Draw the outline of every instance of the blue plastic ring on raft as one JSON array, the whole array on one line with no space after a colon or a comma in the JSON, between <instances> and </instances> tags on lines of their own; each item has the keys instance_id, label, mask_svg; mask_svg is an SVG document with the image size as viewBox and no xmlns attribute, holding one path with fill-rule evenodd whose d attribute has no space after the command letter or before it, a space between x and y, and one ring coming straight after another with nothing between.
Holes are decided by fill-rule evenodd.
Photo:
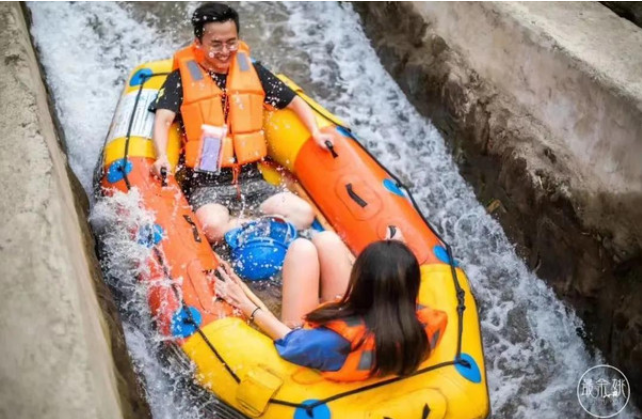
<instances>
[{"instance_id":1,"label":"blue plastic ring on raft","mask_svg":"<svg viewBox=\"0 0 642 419\"><path fill-rule=\"evenodd\" d=\"M129 174L133 169L133 165L131 161L123 159L114 161L109 167L107 174L107 180L111 183L115 183L123 179L125 174Z\"/></svg>"},{"instance_id":2,"label":"blue plastic ring on raft","mask_svg":"<svg viewBox=\"0 0 642 419\"><path fill-rule=\"evenodd\" d=\"M469 365L465 365L456 361L455 367L462 377L474 383L481 383L481 372L476 362L473 357L465 353L461 353L459 359L467 362Z\"/></svg>"},{"instance_id":3,"label":"blue plastic ring on raft","mask_svg":"<svg viewBox=\"0 0 642 419\"><path fill-rule=\"evenodd\" d=\"M164 237L164 231L162 227L158 224L154 224L153 226L146 225L141 227L139 231L138 243L147 247L150 248L159 243Z\"/></svg>"},{"instance_id":4,"label":"blue plastic ring on raft","mask_svg":"<svg viewBox=\"0 0 642 419\"><path fill-rule=\"evenodd\" d=\"M132 87L141 85L143 82L153 75L153 71L151 69L147 68L144 68L140 69L134 74L130 80L129 85Z\"/></svg>"},{"instance_id":5,"label":"blue plastic ring on raft","mask_svg":"<svg viewBox=\"0 0 642 419\"><path fill-rule=\"evenodd\" d=\"M405 198L405 195L401 189L397 186L393 180L389 179L384 179L383 184L384 187L389 191L394 194Z\"/></svg>"},{"instance_id":6,"label":"blue plastic ring on raft","mask_svg":"<svg viewBox=\"0 0 642 419\"><path fill-rule=\"evenodd\" d=\"M447 251L443 246L439 245L435 245L433 249L433 253L434 253L438 260L446 264L450 264L451 262L450 258ZM457 261L454 261L453 265L457 266L459 265Z\"/></svg>"},{"instance_id":7,"label":"blue plastic ring on raft","mask_svg":"<svg viewBox=\"0 0 642 419\"><path fill-rule=\"evenodd\" d=\"M349 138L356 139L352 133L348 130L341 126L336 126L336 129L338 133L342 135Z\"/></svg>"},{"instance_id":8,"label":"blue plastic ring on raft","mask_svg":"<svg viewBox=\"0 0 642 419\"><path fill-rule=\"evenodd\" d=\"M194 334L202 322L202 317L199 311L193 307L186 307L184 306L172 316L171 325L171 332L174 337L186 338ZM194 322L193 324L187 311L188 309L191 314L191 317Z\"/></svg>"},{"instance_id":9,"label":"blue plastic ring on raft","mask_svg":"<svg viewBox=\"0 0 642 419\"><path fill-rule=\"evenodd\" d=\"M313 415L308 414L308 410L300 407L296 409L293 418L296 419L331 419L331 412L326 404L321 404L311 409L310 412ZM300 403L306 406L310 405L319 401L314 399L310 399Z\"/></svg>"}]
</instances>

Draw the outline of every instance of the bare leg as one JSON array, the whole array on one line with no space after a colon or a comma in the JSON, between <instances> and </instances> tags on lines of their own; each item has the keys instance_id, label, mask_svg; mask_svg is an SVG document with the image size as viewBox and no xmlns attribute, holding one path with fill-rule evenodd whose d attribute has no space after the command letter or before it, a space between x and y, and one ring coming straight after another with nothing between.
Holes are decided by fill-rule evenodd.
<instances>
[{"instance_id":1,"label":"bare leg","mask_svg":"<svg viewBox=\"0 0 642 419\"><path fill-rule=\"evenodd\" d=\"M265 200L260 207L261 212L268 215L279 215L285 218L294 225L299 230L307 229L312 223L314 219L314 213L311 206L303 199L289 192L281 192Z\"/></svg>"},{"instance_id":2,"label":"bare leg","mask_svg":"<svg viewBox=\"0 0 642 419\"><path fill-rule=\"evenodd\" d=\"M283 268L282 313L282 321L290 327L299 327L303 322L303 317L319 305L319 283L320 269L318 256L316 248L310 241L303 239L296 239L290 246L286 255Z\"/></svg>"},{"instance_id":3,"label":"bare leg","mask_svg":"<svg viewBox=\"0 0 642 419\"><path fill-rule=\"evenodd\" d=\"M239 226L240 222L238 219L230 217L229 211L225 206L218 204L206 204L199 208L195 213L195 214L201 225L208 241L213 244L219 242L227 232Z\"/></svg>"},{"instance_id":4,"label":"bare leg","mask_svg":"<svg viewBox=\"0 0 642 419\"><path fill-rule=\"evenodd\" d=\"M334 300L339 296L343 296L346 292L354 260L352 254L336 233L328 232L322 232L312 236L312 241L317 250L320 265L321 285L321 301L324 302Z\"/></svg>"}]
</instances>

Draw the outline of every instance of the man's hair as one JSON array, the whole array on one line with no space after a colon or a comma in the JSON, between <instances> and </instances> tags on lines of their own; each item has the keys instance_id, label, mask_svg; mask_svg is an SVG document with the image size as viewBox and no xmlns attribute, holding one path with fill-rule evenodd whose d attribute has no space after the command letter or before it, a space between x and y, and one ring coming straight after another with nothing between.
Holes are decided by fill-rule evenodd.
<instances>
[{"instance_id":1,"label":"man's hair","mask_svg":"<svg viewBox=\"0 0 642 419\"><path fill-rule=\"evenodd\" d=\"M194 30L194 36L200 40L202 40L205 24L213 22L222 23L228 21L234 21L238 32L240 32L239 17L238 13L232 8L224 4L215 2L208 2L198 7L194 12L191 20Z\"/></svg>"}]
</instances>

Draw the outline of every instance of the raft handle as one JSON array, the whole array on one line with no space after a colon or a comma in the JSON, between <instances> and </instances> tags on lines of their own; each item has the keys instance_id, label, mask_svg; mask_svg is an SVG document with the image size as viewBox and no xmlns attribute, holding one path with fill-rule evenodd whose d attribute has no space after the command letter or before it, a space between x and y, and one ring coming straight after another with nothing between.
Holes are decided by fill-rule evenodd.
<instances>
[{"instance_id":1,"label":"raft handle","mask_svg":"<svg viewBox=\"0 0 642 419\"><path fill-rule=\"evenodd\" d=\"M391 241L396 234L397 230L396 226L392 225L390 225L388 226L389 232L389 238Z\"/></svg>"},{"instance_id":2,"label":"raft handle","mask_svg":"<svg viewBox=\"0 0 642 419\"><path fill-rule=\"evenodd\" d=\"M356 202L359 206L363 208L367 206L369 204L355 192L354 193L353 187L351 183L350 183L346 185L346 189L351 199Z\"/></svg>"},{"instance_id":3,"label":"raft handle","mask_svg":"<svg viewBox=\"0 0 642 419\"><path fill-rule=\"evenodd\" d=\"M191 218L189 215L184 215L184 219L185 219L187 223L189 223L192 229L194 240L199 243L201 242L201 238L199 234L198 229L195 223Z\"/></svg>"},{"instance_id":4,"label":"raft handle","mask_svg":"<svg viewBox=\"0 0 642 419\"><path fill-rule=\"evenodd\" d=\"M338 155L334 149L334 145L328 140L326 140L325 143L326 146L332 155L334 159L338 157Z\"/></svg>"},{"instance_id":5,"label":"raft handle","mask_svg":"<svg viewBox=\"0 0 642 419\"><path fill-rule=\"evenodd\" d=\"M161 178L161 186L164 187L168 186L167 179L167 169L164 167L163 166L160 170Z\"/></svg>"}]
</instances>

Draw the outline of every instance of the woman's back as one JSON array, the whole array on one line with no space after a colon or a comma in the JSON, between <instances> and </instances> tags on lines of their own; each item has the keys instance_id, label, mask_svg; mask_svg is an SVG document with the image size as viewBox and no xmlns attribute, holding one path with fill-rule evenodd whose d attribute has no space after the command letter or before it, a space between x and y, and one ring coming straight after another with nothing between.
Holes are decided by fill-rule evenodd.
<instances>
[{"instance_id":1,"label":"woman's back","mask_svg":"<svg viewBox=\"0 0 642 419\"><path fill-rule=\"evenodd\" d=\"M307 326L313 328L324 327L333 331L350 343L350 351L342 367L337 371L326 371L323 376L338 381L354 381L366 379L371 376L407 375L417 370L420 363L429 355L431 347L438 342L447 321L445 313L417 307L417 299L420 283L420 274L418 262L410 250L402 242L391 240L372 243L359 255L352 270L347 292L341 300L321 306L306 316Z\"/></svg>"}]
</instances>

